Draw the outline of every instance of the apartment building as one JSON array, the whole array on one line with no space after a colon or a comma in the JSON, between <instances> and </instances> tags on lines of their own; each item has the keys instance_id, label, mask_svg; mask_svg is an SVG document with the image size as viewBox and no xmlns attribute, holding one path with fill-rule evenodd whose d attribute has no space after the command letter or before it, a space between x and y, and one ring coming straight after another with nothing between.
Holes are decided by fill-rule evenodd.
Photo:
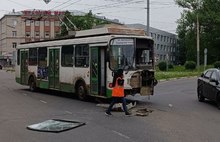
<instances>
[{"instance_id":1,"label":"apartment building","mask_svg":"<svg viewBox=\"0 0 220 142\"><path fill-rule=\"evenodd\" d=\"M60 34L61 29L60 22L61 24L60 19L62 19L64 15L65 12L61 11L55 11L29 10L17 12L16 13L14 9L11 13L7 14L4 15L0 20L0 63L3 64L8 64L6 65L14 64L15 60L15 54L16 48L20 43L38 41L51 39L55 38L57 34Z\"/></svg>"}]
</instances>

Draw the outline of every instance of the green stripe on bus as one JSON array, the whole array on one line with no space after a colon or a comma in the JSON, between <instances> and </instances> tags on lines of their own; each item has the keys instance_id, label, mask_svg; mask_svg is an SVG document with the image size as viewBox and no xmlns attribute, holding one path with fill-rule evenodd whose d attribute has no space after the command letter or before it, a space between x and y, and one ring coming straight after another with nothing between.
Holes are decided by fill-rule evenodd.
<instances>
[{"instance_id":1,"label":"green stripe on bus","mask_svg":"<svg viewBox=\"0 0 220 142\"><path fill-rule=\"evenodd\" d=\"M62 83L60 83L60 90L66 92L72 93L74 90L74 88L72 84Z\"/></svg>"},{"instance_id":2,"label":"green stripe on bus","mask_svg":"<svg viewBox=\"0 0 220 142\"><path fill-rule=\"evenodd\" d=\"M111 89L107 89L106 94L107 99L108 98L112 97L112 90Z\"/></svg>"},{"instance_id":3,"label":"green stripe on bus","mask_svg":"<svg viewBox=\"0 0 220 142\"><path fill-rule=\"evenodd\" d=\"M47 81L39 81L39 88L48 89L49 87L49 82Z\"/></svg>"}]
</instances>

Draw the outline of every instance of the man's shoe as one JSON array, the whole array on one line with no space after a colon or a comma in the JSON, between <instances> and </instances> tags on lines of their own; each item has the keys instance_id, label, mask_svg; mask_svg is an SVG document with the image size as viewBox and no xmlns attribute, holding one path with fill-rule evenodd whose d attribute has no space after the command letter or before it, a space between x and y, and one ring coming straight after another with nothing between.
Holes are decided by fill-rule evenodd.
<instances>
[{"instance_id":1,"label":"man's shoe","mask_svg":"<svg viewBox=\"0 0 220 142\"><path fill-rule=\"evenodd\" d=\"M108 116L113 115L109 112L105 112L105 115Z\"/></svg>"},{"instance_id":2,"label":"man's shoe","mask_svg":"<svg viewBox=\"0 0 220 142\"><path fill-rule=\"evenodd\" d=\"M131 116L131 113L130 112L126 112L125 115L127 116Z\"/></svg>"}]
</instances>

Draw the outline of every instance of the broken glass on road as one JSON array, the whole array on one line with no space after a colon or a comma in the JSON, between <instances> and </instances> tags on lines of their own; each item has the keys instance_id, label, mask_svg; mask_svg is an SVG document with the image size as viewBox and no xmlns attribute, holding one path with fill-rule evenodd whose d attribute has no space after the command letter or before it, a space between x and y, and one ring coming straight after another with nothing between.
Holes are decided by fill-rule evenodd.
<instances>
[{"instance_id":1,"label":"broken glass on road","mask_svg":"<svg viewBox=\"0 0 220 142\"><path fill-rule=\"evenodd\" d=\"M81 122L67 120L51 119L52 120L47 120L43 122L27 126L27 129L38 131L45 132L56 132L56 133L65 131L75 128L85 125L85 123Z\"/></svg>"}]
</instances>

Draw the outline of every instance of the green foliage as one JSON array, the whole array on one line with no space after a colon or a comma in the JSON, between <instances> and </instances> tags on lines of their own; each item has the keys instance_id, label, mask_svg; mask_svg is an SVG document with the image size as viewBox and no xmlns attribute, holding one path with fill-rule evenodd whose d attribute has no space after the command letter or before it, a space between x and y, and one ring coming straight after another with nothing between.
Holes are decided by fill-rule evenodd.
<instances>
[{"instance_id":1,"label":"green foliage","mask_svg":"<svg viewBox=\"0 0 220 142\"><path fill-rule=\"evenodd\" d=\"M184 8L184 10L182 14L180 19L178 21L178 25L177 30L179 41L178 40L180 55L179 60L182 65L185 61L196 60L196 36L197 14L198 16L199 22L200 28L199 26L200 32L200 52L201 50L200 57L200 61L203 61L203 54L204 48L208 48L208 64L210 64L216 61L220 61L220 56L218 55L220 52L220 48L218 48L220 45L220 40L219 36L220 30L220 1L218 0L200 0L200 3L198 3L198 0L175 0L176 4Z\"/></svg>"},{"instance_id":2,"label":"green foliage","mask_svg":"<svg viewBox=\"0 0 220 142\"><path fill-rule=\"evenodd\" d=\"M214 64L214 68L220 68L220 61L216 61Z\"/></svg>"},{"instance_id":3,"label":"green foliage","mask_svg":"<svg viewBox=\"0 0 220 142\"><path fill-rule=\"evenodd\" d=\"M193 61L186 61L185 65L184 65L186 70L192 70L196 68L196 63Z\"/></svg>"},{"instance_id":4,"label":"green foliage","mask_svg":"<svg viewBox=\"0 0 220 142\"><path fill-rule=\"evenodd\" d=\"M60 36L64 36L68 35L68 30L70 31L74 31L83 30L92 29L93 27L99 25L108 24L110 23L105 20L97 19L98 18L94 17L91 11L87 14L85 16L81 16L71 15L70 12L67 11L65 14L61 28L61 32ZM68 21L70 20L71 22ZM73 24L70 23L72 22Z\"/></svg>"},{"instance_id":5,"label":"green foliage","mask_svg":"<svg viewBox=\"0 0 220 142\"><path fill-rule=\"evenodd\" d=\"M163 61L159 63L158 66L160 71L166 71L166 64L167 66L166 62Z\"/></svg>"},{"instance_id":6,"label":"green foliage","mask_svg":"<svg viewBox=\"0 0 220 142\"><path fill-rule=\"evenodd\" d=\"M170 69L174 69L174 66L172 64L168 64L168 68Z\"/></svg>"}]
</instances>

